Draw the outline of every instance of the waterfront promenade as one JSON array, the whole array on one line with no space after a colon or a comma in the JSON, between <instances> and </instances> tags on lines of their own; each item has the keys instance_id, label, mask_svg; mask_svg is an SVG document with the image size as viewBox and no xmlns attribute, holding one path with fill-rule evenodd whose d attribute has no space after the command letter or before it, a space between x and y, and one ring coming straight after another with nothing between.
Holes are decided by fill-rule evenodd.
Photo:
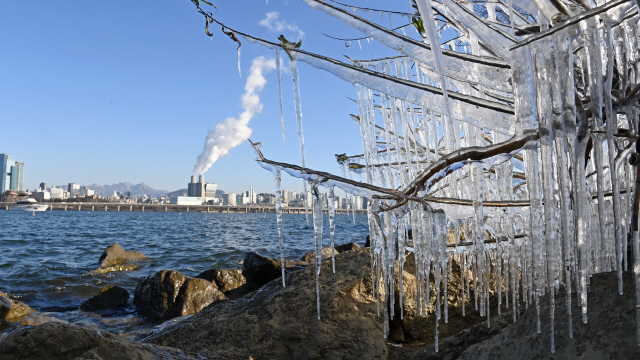
<instances>
[{"instance_id":1,"label":"waterfront promenade","mask_svg":"<svg viewBox=\"0 0 640 360\"><path fill-rule=\"evenodd\" d=\"M234 206L226 205L185 205L163 204L130 204L108 203L42 203L50 206L47 210L64 211L95 211L148 212L175 212L186 213L190 212L209 213L276 213L275 206L253 205L238 205ZM283 214L304 214L306 209L302 207L282 207ZM0 203L0 210L8 210L16 204L14 203ZM336 209L335 214L347 214L347 209ZM356 214L366 214L366 210L355 210ZM328 209L324 209L323 212L328 215ZM308 212L311 213L311 208Z\"/></svg>"}]
</instances>

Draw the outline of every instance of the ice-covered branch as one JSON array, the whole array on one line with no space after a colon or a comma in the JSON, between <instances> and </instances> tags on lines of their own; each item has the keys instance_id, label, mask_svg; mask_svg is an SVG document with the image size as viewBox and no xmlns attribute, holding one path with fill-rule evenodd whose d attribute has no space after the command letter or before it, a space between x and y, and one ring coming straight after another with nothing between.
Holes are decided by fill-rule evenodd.
<instances>
[{"instance_id":1,"label":"ice-covered branch","mask_svg":"<svg viewBox=\"0 0 640 360\"><path fill-rule=\"evenodd\" d=\"M452 152L442 157L431 165L417 176L401 193L408 195L415 194L424 189L426 183L439 173L454 164L466 161L480 161L497 155L509 153L520 149L525 146L527 142L538 140L538 132L527 132L522 134L516 135L504 142L484 147L473 147L463 148Z\"/></svg>"}]
</instances>

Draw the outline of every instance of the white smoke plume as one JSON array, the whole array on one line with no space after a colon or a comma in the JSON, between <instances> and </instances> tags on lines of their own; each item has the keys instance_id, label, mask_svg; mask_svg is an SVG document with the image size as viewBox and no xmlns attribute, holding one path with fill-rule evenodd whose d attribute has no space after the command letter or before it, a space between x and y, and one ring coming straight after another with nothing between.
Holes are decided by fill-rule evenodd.
<instances>
[{"instance_id":1,"label":"white smoke plume","mask_svg":"<svg viewBox=\"0 0 640 360\"><path fill-rule=\"evenodd\" d=\"M193 174L201 174L207 171L220 157L225 155L233 148L239 145L252 134L252 130L248 125L250 121L254 116L262 111L263 107L258 94L263 88L267 81L262 75L276 68L275 59L265 59L262 55L253 60L245 86L245 92L241 98L241 106L244 111L240 114L238 118L228 118L217 124L214 129L209 131L205 139L204 148L202 154L198 156L197 163L194 167Z\"/></svg>"}]
</instances>

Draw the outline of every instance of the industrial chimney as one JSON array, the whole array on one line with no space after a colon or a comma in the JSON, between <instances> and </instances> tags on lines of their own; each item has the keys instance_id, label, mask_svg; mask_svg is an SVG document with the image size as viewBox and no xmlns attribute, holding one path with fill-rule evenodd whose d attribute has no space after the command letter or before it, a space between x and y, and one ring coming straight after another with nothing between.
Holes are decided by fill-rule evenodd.
<instances>
[{"instance_id":1,"label":"industrial chimney","mask_svg":"<svg viewBox=\"0 0 640 360\"><path fill-rule=\"evenodd\" d=\"M196 177L197 176L193 175L191 177L191 183L196 183Z\"/></svg>"}]
</instances>

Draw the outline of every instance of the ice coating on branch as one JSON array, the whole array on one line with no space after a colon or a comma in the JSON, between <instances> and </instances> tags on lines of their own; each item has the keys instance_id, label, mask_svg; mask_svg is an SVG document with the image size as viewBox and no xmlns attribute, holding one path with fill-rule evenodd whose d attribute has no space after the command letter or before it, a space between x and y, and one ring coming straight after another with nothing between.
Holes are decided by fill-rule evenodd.
<instances>
[{"instance_id":1,"label":"ice coating on branch","mask_svg":"<svg viewBox=\"0 0 640 360\"><path fill-rule=\"evenodd\" d=\"M423 85L383 75L377 75L364 70L359 70L342 63L312 56L298 51L295 58L319 69L325 70L353 84L359 84L371 89L385 93L396 98L402 99L410 103L434 110L440 113L447 113L441 95L443 90L427 85ZM472 102L482 102L487 100L474 99L464 100L468 98L463 95L456 95L450 99L450 106L452 117L457 120L464 121L476 125L482 124L486 127L505 134L512 134L513 116L510 107L498 103L493 107L480 107L472 104Z\"/></svg>"},{"instance_id":2,"label":"ice coating on branch","mask_svg":"<svg viewBox=\"0 0 640 360\"><path fill-rule=\"evenodd\" d=\"M263 75L276 67L274 59L266 59L261 56L254 59L251 66L250 73L245 85L245 92L241 98L241 105L243 111L238 118L228 118L217 124L214 129L209 131L206 137L203 152L198 156L196 165L194 167L193 174L201 174L205 172L217 161L219 157L226 155L231 149L239 145L252 134L252 130L248 125L250 121L254 116L262 111L263 106L260 101L259 92L264 88L266 81Z\"/></svg>"},{"instance_id":3,"label":"ice coating on branch","mask_svg":"<svg viewBox=\"0 0 640 360\"><path fill-rule=\"evenodd\" d=\"M435 60L433 52L426 46L420 42L411 38L397 34L365 19L355 16L328 3L317 0L302 0L315 9L321 10L358 30L388 47L410 57L418 62L423 63L435 68ZM445 51L444 67L448 76L469 81L500 90L506 90L511 88L508 82L510 75L508 67L503 66L503 62L497 61L494 65L473 56L462 57L447 55L450 53ZM444 7L439 4L434 6L444 13Z\"/></svg>"}]
</instances>

